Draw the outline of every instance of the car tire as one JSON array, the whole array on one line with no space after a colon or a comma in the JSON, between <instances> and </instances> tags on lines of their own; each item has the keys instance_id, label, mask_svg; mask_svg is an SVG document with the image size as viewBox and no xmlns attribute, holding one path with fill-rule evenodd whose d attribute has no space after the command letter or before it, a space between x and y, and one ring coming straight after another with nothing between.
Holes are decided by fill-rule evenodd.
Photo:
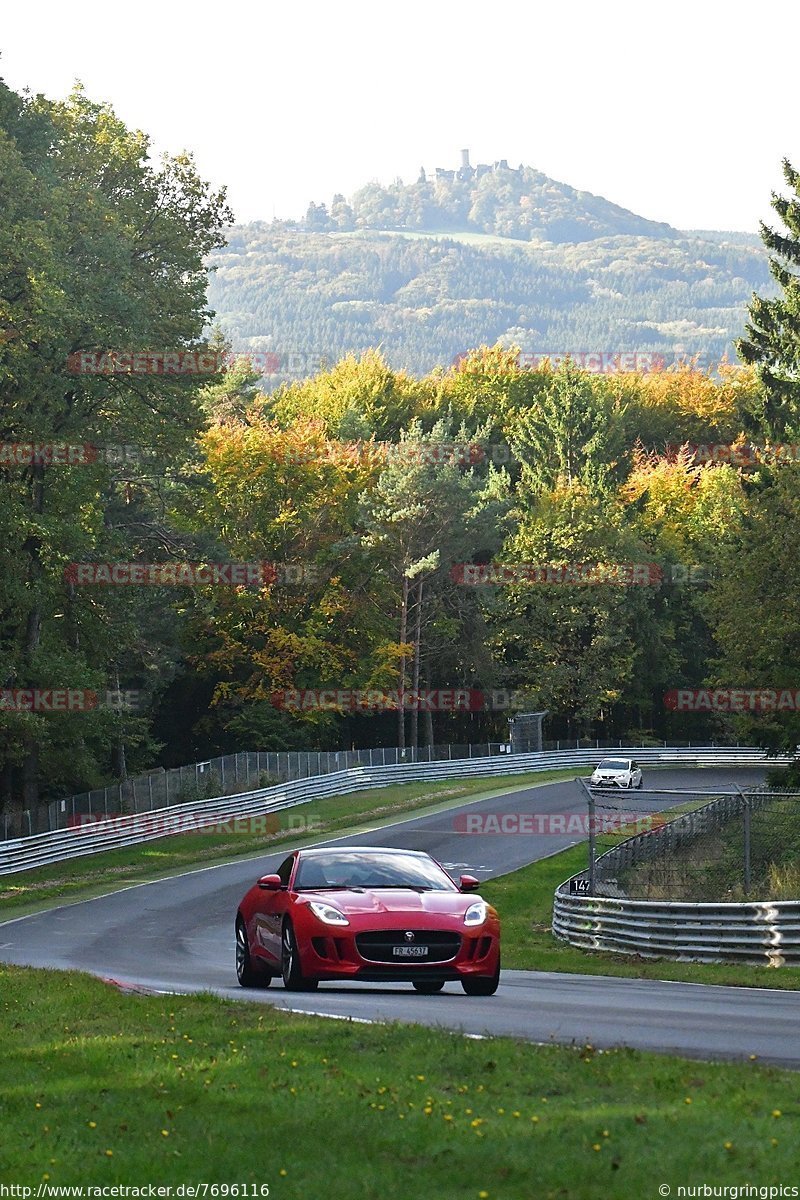
<instances>
[{"instance_id":1,"label":"car tire","mask_svg":"<svg viewBox=\"0 0 800 1200\"><path fill-rule=\"evenodd\" d=\"M444 981L428 980L422 981L413 981L413 987L418 993L427 995L440 992L444 986Z\"/></svg>"},{"instance_id":2,"label":"car tire","mask_svg":"<svg viewBox=\"0 0 800 1200\"><path fill-rule=\"evenodd\" d=\"M469 996L488 996L492 995L496 992L499 985L500 975L500 964L498 960L498 966L494 975L490 976L467 976L462 978L461 982L464 992Z\"/></svg>"},{"instance_id":3,"label":"car tire","mask_svg":"<svg viewBox=\"0 0 800 1200\"><path fill-rule=\"evenodd\" d=\"M299 953L296 939L291 921L287 918L283 925L281 941L281 971L285 989L293 991L311 991L316 989L318 985L318 980L305 978L302 973Z\"/></svg>"},{"instance_id":4,"label":"car tire","mask_svg":"<svg viewBox=\"0 0 800 1200\"><path fill-rule=\"evenodd\" d=\"M637 789L642 789L643 787L643 778L642 778L637 785Z\"/></svg>"},{"instance_id":5,"label":"car tire","mask_svg":"<svg viewBox=\"0 0 800 1200\"><path fill-rule=\"evenodd\" d=\"M264 971L257 970L253 965L250 953L245 923L242 917L238 915L236 923L236 954L235 958L237 978L240 986L247 988L258 987L267 987L271 982L271 975Z\"/></svg>"}]
</instances>

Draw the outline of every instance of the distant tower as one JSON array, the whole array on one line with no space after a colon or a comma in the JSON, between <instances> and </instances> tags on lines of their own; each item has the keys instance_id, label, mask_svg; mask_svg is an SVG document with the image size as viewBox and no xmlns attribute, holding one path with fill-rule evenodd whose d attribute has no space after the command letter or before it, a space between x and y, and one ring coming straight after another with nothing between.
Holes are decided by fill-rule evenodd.
<instances>
[{"instance_id":1,"label":"distant tower","mask_svg":"<svg viewBox=\"0 0 800 1200\"><path fill-rule=\"evenodd\" d=\"M470 167L469 156L469 149L461 149L461 167L462 169Z\"/></svg>"}]
</instances>

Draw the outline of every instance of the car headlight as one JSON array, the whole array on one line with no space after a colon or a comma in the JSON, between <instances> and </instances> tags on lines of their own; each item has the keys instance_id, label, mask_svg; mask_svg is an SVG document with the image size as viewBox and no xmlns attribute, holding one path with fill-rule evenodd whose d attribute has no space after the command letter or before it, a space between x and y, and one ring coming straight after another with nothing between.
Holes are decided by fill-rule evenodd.
<instances>
[{"instance_id":1,"label":"car headlight","mask_svg":"<svg viewBox=\"0 0 800 1200\"><path fill-rule=\"evenodd\" d=\"M465 913L464 920L465 925L471 926L483 924L487 917L487 905L483 900L479 900L469 906Z\"/></svg>"},{"instance_id":2,"label":"car headlight","mask_svg":"<svg viewBox=\"0 0 800 1200\"><path fill-rule=\"evenodd\" d=\"M341 911L329 904L322 902L314 901L310 901L309 906L317 918L326 924L331 925L345 926L349 925L349 920Z\"/></svg>"}]
</instances>

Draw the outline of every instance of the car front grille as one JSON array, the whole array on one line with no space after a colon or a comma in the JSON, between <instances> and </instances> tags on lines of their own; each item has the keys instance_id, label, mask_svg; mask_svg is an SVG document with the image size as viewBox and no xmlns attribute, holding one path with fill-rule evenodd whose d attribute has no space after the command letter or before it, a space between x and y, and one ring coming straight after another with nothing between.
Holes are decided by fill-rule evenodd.
<instances>
[{"instance_id":1,"label":"car front grille","mask_svg":"<svg viewBox=\"0 0 800 1200\"><path fill-rule=\"evenodd\" d=\"M437 930L401 929L399 930L385 930L361 933L356 936L356 946L361 957L371 962L421 964L435 962L444 962L455 958L461 948L461 936L454 932ZM421 956L395 954L395 948L421 946L427 947L427 953ZM411 938L407 937L406 933L413 934Z\"/></svg>"}]
</instances>

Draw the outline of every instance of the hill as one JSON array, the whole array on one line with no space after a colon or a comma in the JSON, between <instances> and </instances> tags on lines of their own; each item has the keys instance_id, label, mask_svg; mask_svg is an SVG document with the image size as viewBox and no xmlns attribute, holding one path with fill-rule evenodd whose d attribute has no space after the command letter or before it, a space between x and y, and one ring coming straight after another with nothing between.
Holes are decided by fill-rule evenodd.
<instances>
[{"instance_id":1,"label":"hill","mask_svg":"<svg viewBox=\"0 0 800 1200\"><path fill-rule=\"evenodd\" d=\"M497 164L421 175L415 184L365 185L348 201L338 194L329 205L311 204L303 222L255 222L232 229L227 247L213 254L210 303L236 349L270 353L271 382L312 372L321 363L380 344L391 365L422 374L480 343L515 343L528 353L655 351L666 359L693 355L712 362L733 354L733 339L740 334L751 292L772 290L765 253L756 235L707 231L684 233L666 224L650 221L599 197L561 184L530 168Z\"/></svg>"}]
</instances>

